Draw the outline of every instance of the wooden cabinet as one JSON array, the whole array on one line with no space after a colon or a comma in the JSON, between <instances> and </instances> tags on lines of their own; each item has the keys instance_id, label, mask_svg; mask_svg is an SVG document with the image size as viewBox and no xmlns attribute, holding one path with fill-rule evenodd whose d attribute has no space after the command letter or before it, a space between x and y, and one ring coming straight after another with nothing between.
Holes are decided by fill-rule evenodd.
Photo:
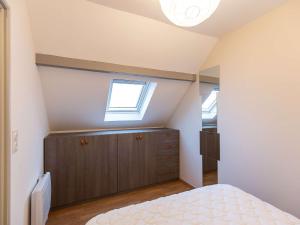
<instances>
[{"instance_id":1,"label":"wooden cabinet","mask_svg":"<svg viewBox=\"0 0 300 225\"><path fill-rule=\"evenodd\" d=\"M117 192L117 136L115 135L87 136L57 136L45 138L45 171L50 172L52 179L52 207L64 205L84 200L103 196Z\"/></svg>"},{"instance_id":2,"label":"wooden cabinet","mask_svg":"<svg viewBox=\"0 0 300 225\"><path fill-rule=\"evenodd\" d=\"M79 138L70 136L71 137L58 138L60 139L52 138L46 139L45 144L46 148L45 155L45 167L47 171L51 172L52 181L52 206L59 205L63 203L66 204L70 203L84 199L84 189L82 184L84 183L84 176L82 172L84 171L84 155L80 145L79 144Z\"/></svg>"},{"instance_id":3,"label":"wooden cabinet","mask_svg":"<svg viewBox=\"0 0 300 225\"><path fill-rule=\"evenodd\" d=\"M51 172L52 180L52 207L62 206L68 204L99 197L123 191L131 190L136 188L179 178L179 131L168 129L150 129L148 130L114 131L107 131L90 133L49 135L45 140L45 172Z\"/></svg>"},{"instance_id":4,"label":"wooden cabinet","mask_svg":"<svg viewBox=\"0 0 300 225\"><path fill-rule=\"evenodd\" d=\"M118 183L119 191L124 191L148 185L155 183L156 169L156 156L155 139L151 137L153 136L152 133L133 133L129 134L118 135Z\"/></svg>"},{"instance_id":5,"label":"wooden cabinet","mask_svg":"<svg viewBox=\"0 0 300 225\"><path fill-rule=\"evenodd\" d=\"M89 199L103 196L117 192L117 143L117 135L101 135L97 136L89 136L85 138L87 140L86 145L84 145L86 155L85 162L86 164L84 185L85 187L85 199Z\"/></svg>"},{"instance_id":6,"label":"wooden cabinet","mask_svg":"<svg viewBox=\"0 0 300 225\"><path fill-rule=\"evenodd\" d=\"M179 179L179 130L164 129L153 132L149 132L118 135L118 181L119 187L118 191L122 191L131 190L135 188L176 179Z\"/></svg>"},{"instance_id":7,"label":"wooden cabinet","mask_svg":"<svg viewBox=\"0 0 300 225\"><path fill-rule=\"evenodd\" d=\"M200 133L200 151L202 155L203 161L203 171L204 173L217 170L217 164L219 159L220 161L220 137L218 133L216 128L203 128L203 129Z\"/></svg>"},{"instance_id":8,"label":"wooden cabinet","mask_svg":"<svg viewBox=\"0 0 300 225\"><path fill-rule=\"evenodd\" d=\"M168 131L162 132L157 138L158 142L156 160L156 169L157 167L156 176L156 181L158 182L162 182L179 178L179 131L170 130Z\"/></svg>"}]
</instances>

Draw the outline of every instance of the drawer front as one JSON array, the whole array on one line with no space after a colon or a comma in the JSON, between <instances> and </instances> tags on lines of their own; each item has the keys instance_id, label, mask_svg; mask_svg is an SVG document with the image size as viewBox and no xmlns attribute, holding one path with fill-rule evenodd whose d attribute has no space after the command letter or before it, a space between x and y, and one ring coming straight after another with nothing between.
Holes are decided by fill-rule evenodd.
<instances>
[{"instance_id":1,"label":"drawer front","mask_svg":"<svg viewBox=\"0 0 300 225\"><path fill-rule=\"evenodd\" d=\"M179 177L179 157L173 156L165 156L161 158L160 159L158 162L158 167L157 165L158 170L157 171L157 182L164 182L176 179L180 178Z\"/></svg>"},{"instance_id":2,"label":"drawer front","mask_svg":"<svg viewBox=\"0 0 300 225\"><path fill-rule=\"evenodd\" d=\"M158 150L158 156L165 155L179 155L179 145L178 143L175 143L171 144L167 144L160 146L160 148Z\"/></svg>"},{"instance_id":3,"label":"drawer front","mask_svg":"<svg viewBox=\"0 0 300 225\"><path fill-rule=\"evenodd\" d=\"M159 141L159 145L157 151L157 182L163 182L172 180L180 178L179 177L179 131L173 130L169 131L163 132L160 135Z\"/></svg>"},{"instance_id":4,"label":"drawer front","mask_svg":"<svg viewBox=\"0 0 300 225\"><path fill-rule=\"evenodd\" d=\"M174 143L178 143L179 141L179 131L164 131L166 132L161 132L160 139L160 143L163 144Z\"/></svg>"},{"instance_id":5,"label":"drawer front","mask_svg":"<svg viewBox=\"0 0 300 225\"><path fill-rule=\"evenodd\" d=\"M158 175L157 179L157 183L161 183L163 182L175 180L179 179L179 171L177 172L171 173L167 173L159 175Z\"/></svg>"},{"instance_id":6,"label":"drawer front","mask_svg":"<svg viewBox=\"0 0 300 225\"><path fill-rule=\"evenodd\" d=\"M171 173L175 173L178 172L179 168L179 162L178 158L176 159L177 158L172 158L170 159L168 161L168 159L164 161L161 161L161 163L159 163L158 168L159 169L157 173L159 175Z\"/></svg>"}]
</instances>

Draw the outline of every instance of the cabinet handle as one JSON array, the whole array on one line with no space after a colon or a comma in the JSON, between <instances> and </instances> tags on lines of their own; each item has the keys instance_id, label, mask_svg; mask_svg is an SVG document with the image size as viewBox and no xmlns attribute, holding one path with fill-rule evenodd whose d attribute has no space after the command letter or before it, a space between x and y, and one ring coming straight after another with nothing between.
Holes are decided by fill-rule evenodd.
<instances>
[{"instance_id":1,"label":"cabinet handle","mask_svg":"<svg viewBox=\"0 0 300 225\"><path fill-rule=\"evenodd\" d=\"M84 139L84 144L86 145L90 144L89 143L85 137Z\"/></svg>"},{"instance_id":2,"label":"cabinet handle","mask_svg":"<svg viewBox=\"0 0 300 225\"><path fill-rule=\"evenodd\" d=\"M85 142L84 138L81 138L80 140L80 144L83 145L85 144Z\"/></svg>"},{"instance_id":3,"label":"cabinet handle","mask_svg":"<svg viewBox=\"0 0 300 225\"><path fill-rule=\"evenodd\" d=\"M136 138L136 140L143 140L143 135L137 135Z\"/></svg>"}]
</instances>

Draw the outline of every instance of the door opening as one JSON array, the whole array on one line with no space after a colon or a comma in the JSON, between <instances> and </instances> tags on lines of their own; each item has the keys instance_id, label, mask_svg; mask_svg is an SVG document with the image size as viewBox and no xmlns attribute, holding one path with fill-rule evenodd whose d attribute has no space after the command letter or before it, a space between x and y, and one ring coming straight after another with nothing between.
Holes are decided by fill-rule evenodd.
<instances>
[{"instance_id":1,"label":"door opening","mask_svg":"<svg viewBox=\"0 0 300 225\"><path fill-rule=\"evenodd\" d=\"M218 132L218 107L219 85L219 79L210 77L206 80L200 80L200 89L202 100L202 130L200 133L200 152L202 156L202 168L203 186L212 185L218 183L218 162L220 159L220 136Z\"/></svg>"}]
</instances>

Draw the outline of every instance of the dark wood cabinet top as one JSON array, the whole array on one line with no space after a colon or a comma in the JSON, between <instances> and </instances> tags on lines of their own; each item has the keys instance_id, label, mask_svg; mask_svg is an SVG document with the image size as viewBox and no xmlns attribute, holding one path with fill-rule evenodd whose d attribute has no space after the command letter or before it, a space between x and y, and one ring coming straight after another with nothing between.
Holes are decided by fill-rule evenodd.
<instances>
[{"instance_id":1,"label":"dark wood cabinet top","mask_svg":"<svg viewBox=\"0 0 300 225\"><path fill-rule=\"evenodd\" d=\"M176 131L178 130L167 128L149 128L147 129L133 129L115 130L107 130L88 132L83 132L65 133L57 133L48 135L46 138L58 137L67 136L71 136L69 135L76 136L96 136L103 135L122 134L140 133L149 132L153 132L170 131Z\"/></svg>"}]
</instances>

